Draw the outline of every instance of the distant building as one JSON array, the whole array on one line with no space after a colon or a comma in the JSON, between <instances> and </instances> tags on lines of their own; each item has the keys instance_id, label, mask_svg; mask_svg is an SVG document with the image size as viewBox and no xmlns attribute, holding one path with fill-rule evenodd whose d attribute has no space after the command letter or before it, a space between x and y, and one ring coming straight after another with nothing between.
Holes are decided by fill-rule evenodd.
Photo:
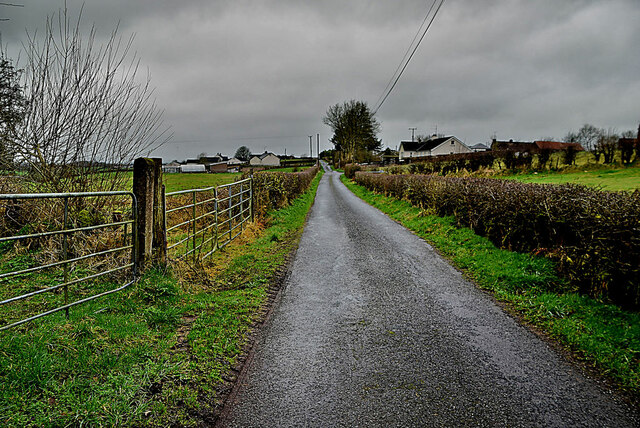
<instances>
[{"instance_id":1,"label":"distant building","mask_svg":"<svg viewBox=\"0 0 640 428\"><path fill-rule=\"evenodd\" d=\"M280 166L280 158L272 153L266 151L260 155L253 155L248 163L252 166Z\"/></svg>"},{"instance_id":2,"label":"distant building","mask_svg":"<svg viewBox=\"0 0 640 428\"><path fill-rule=\"evenodd\" d=\"M424 141L402 141L399 147L398 156L400 161L411 158L420 157L444 155L464 153L469 153L473 151L461 141L454 136L442 137L434 136Z\"/></svg>"},{"instance_id":3,"label":"distant building","mask_svg":"<svg viewBox=\"0 0 640 428\"><path fill-rule=\"evenodd\" d=\"M181 165L180 168L180 172L183 173L204 173L206 172L206 168L204 164L186 163L188 164Z\"/></svg>"},{"instance_id":4,"label":"distant building","mask_svg":"<svg viewBox=\"0 0 640 428\"><path fill-rule=\"evenodd\" d=\"M532 153L536 150L533 142L514 141L512 138L508 141L502 141L494 139L492 140L491 149L493 151L511 151L517 153Z\"/></svg>"},{"instance_id":5,"label":"distant building","mask_svg":"<svg viewBox=\"0 0 640 428\"><path fill-rule=\"evenodd\" d=\"M231 167L232 166L240 166L246 163L245 162L241 160L234 157L228 161L228 165Z\"/></svg>"},{"instance_id":6,"label":"distant building","mask_svg":"<svg viewBox=\"0 0 640 428\"><path fill-rule=\"evenodd\" d=\"M560 151L569 149L571 147L577 151L584 151L583 147L578 143L570 143L550 141L545 141L523 142L510 140L508 141L499 141L494 139L491 146L491 150L496 151L511 151L517 154L524 153L534 154L542 150Z\"/></svg>"},{"instance_id":7,"label":"distant building","mask_svg":"<svg viewBox=\"0 0 640 428\"><path fill-rule=\"evenodd\" d=\"M207 171L213 173L226 173L228 170L228 161L221 161L223 162L212 163L207 165Z\"/></svg>"},{"instance_id":8,"label":"distant building","mask_svg":"<svg viewBox=\"0 0 640 428\"><path fill-rule=\"evenodd\" d=\"M178 163L176 162L172 162L162 166L162 169L163 173L180 173L181 171L180 167L182 166Z\"/></svg>"},{"instance_id":9,"label":"distant building","mask_svg":"<svg viewBox=\"0 0 640 428\"><path fill-rule=\"evenodd\" d=\"M486 145L483 143L478 143L470 147L470 149L474 152L482 152L490 150L490 148Z\"/></svg>"},{"instance_id":10,"label":"distant building","mask_svg":"<svg viewBox=\"0 0 640 428\"><path fill-rule=\"evenodd\" d=\"M566 150L572 147L576 151L584 151L584 148L579 143L569 142L570 143L565 142L543 141L534 141L534 146L535 144L537 150L550 150L557 151Z\"/></svg>"}]
</instances>

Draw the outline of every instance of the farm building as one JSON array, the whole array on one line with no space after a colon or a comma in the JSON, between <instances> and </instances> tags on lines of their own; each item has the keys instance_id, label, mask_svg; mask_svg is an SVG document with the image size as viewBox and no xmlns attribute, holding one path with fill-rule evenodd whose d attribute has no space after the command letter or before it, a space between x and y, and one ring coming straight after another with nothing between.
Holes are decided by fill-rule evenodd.
<instances>
[{"instance_id":1,"label":"farm building","mask_svg":"<svg viewBox=\"0 0 640 428\"><path fill-rule=\"evenodd\" d=\"M465 153L470 153L473 151L461 141L454 136L442 137L438 137L434 136L424 141L402 141L400 144L398 154L400 161L410 158Z\"/></svg>"},{"instance_id":2,"label":"farm building","mask_svg":"<svg viewBox=\"0 0 640 428\"><path fill-rule=\"evenodd\" d=\"M517 153L536 153L542 150L548 150L557 151L566 150L571 147L577 151L584 151L583 147L578 143L570 143L550 141L521 142L512 140L506 141L499 141L494 139L491 146L491 150L498 151L511 151Z\"/></svg>"},{"instance_id":3,"label":"farm building","mask_svg":"<svg viewBox=\"0 0 640 428\"><path fill-rule=\"evenodd\" d=\"M205 173L206 169L204 164L195 164L189 163L180 166L180 172L183 173Z\"/></svg>"},{"instance_id":4,"label":"farm building","mask_svg":"<svg viewBox=\"0 0 640 428\"><path fill-rule=\"evenodd\" d=\"M583 147L578 143L555 142L553 141L535 141L534 144L537 150L551 150L555 151L566 150L571 147L577 151L584 151Z\"/></svg>"},{"instance_id":5,"label":"farm building","mask_svg":"<svg viewBox=\"0 0 640 428\"><path fill-rule=\"evenodd\" d=\"M280 166L280 158L272 153L266 151L260 155L253 155L248 163L252 166Z\"/></svg>"},{"instance_id":6,"label":"farm building","mask_svg":"<svg viewBox=\"0 0 640 428\"><path fill-rule=\"evenodd\" d=\"M212 163L208 164L207 167L208 172L215 173L226 173L228 170L228 161L221 161L223 162Z\"/></svg>"}]
</instances>

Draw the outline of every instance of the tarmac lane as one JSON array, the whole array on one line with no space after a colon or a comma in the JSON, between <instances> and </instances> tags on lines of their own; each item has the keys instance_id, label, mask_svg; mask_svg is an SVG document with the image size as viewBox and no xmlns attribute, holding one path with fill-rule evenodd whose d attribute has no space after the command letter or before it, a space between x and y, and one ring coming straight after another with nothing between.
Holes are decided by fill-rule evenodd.
<instances>
[{"instance_id":1,"label":"tarmac lane","mask_svg":"<svg viewBox=\"0 0 640 428\"><path fill-rule=\"evenodd\" d=\"M597 383L587 378L550 347L497 306L489 295L477 289L425 242L352 194L339 180L339 173L327 172L322 179L288 279L270 317L261 332L245 368L217 426L234 427L626 427L640 426L637 413Z\"/></svg>"}]
</instances>

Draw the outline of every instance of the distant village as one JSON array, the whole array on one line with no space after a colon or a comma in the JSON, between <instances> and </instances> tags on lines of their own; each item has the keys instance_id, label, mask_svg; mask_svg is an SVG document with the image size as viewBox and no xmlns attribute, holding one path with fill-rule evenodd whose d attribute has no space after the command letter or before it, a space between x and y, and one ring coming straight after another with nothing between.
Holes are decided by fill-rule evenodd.
<instances>
[{"instance_id":1,"label":"distant village","mask_svg":"<svg viewBox=\"0 0 640 428\"><path fill-rule=\"evenodd\" d=\"M489 144L481 143L467 145L455 136L448 136L435 134L428 137L420 136L411 141L401 141L398 146L398 150L386 149L370 156L371 163L384 164L402 164L422 161L437 156L441 156L493 151L494 152L512 152L516 157L533 155L542 152L572 151L577 153L586 149L579 143L540 140L536 141L492 140ZM174 161L162 165L164 173L217 173L238 172L249 168L255 170L284 167L304 166L313 164L317 159L310 157L303 157L297 158L291 155L277 155L271 152L266 151L260 154L250 154L245 161L236 157L230 158L219 153L214 156L207 156L203 154L197 158L186 160L182 162ZM639 138L619 138L615 147L623 147L625 144L635 146ZM321 157L330 159L334 150L328 150L320 153Z\"/></svg>"},{"instance_id":2,"label":"distant village","mask_svg":"<svg viewBox=\"0 0 640 428\"><path fill-rule=\"evenodd\" d=\"M249 156L248 160L241 160L236 157L230 158L219 153L214 156L210 156L202 155L194 159L188 159L183 162L174 161L164 164L162 168L164 173L232 173L239 172L244 168L250 168L254 170L283 167L292 167L308 165L314 163L315 159L307 157L297 158L291 155L277 155L267 151L261 154L253 154Z\"/></svg>"},{"instance_id":3,"label":"distant village","mask_svg":"<svg viewBox=\"0 0 640 428\"><path fill-rule=\"evenodd\" d=\"M543 141L530 141L532 142L510 140L506 141L500 141L493 138L490 147L483 143L479 143L471 146L470 147L454 136L447 136L433 135L428 138L421 138L416 141L402 141L399 146L397 158L400 163L409 162L417 159L435 156L457 154L491 151L511 151L517 154L534 154L544 150L549 150L558 151L571 149L577 151L584 151L583 147L578 143L569 142Z\"/></svg>"}]
</instances>

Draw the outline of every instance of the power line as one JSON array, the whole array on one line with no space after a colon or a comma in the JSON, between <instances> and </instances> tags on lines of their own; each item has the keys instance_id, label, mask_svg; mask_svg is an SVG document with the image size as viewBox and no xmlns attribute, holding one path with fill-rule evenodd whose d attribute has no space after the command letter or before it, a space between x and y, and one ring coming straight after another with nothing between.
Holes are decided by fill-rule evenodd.
<instances>
[{"instance_id":1,"label":"power line","mask_svg":"<svg viewBox=\"0 0 640 428\"><path fill-rule=\"evenodd\" d=\"M426 35L445 0L440 0L440 2L423 33L405 63L400 72L395 79L392 85L388 90L382 100L377 105L373 112L374 116L382 106L395 87L408 65L418 48L422 41ZM438 0L434 0L434 3ZM430 8L429 12L432 10ZM427 18L429 14L428 12Z\"/></svg>"},{"instance_id":2,"label":"power line","mask_svg":"<svg viewBox=\"0 0 640 428\"><path fill-rule=\"evenodd\" d=\"M423 20L401 60L393 74L389 80L386 86L376 101L375 105L377 105L387 90L391 85L396 75L400 69L415 42L422 30L422 28L427 20L431 12L437 1L438 0L434 0Z\"/></svg>"}]
</instances>

